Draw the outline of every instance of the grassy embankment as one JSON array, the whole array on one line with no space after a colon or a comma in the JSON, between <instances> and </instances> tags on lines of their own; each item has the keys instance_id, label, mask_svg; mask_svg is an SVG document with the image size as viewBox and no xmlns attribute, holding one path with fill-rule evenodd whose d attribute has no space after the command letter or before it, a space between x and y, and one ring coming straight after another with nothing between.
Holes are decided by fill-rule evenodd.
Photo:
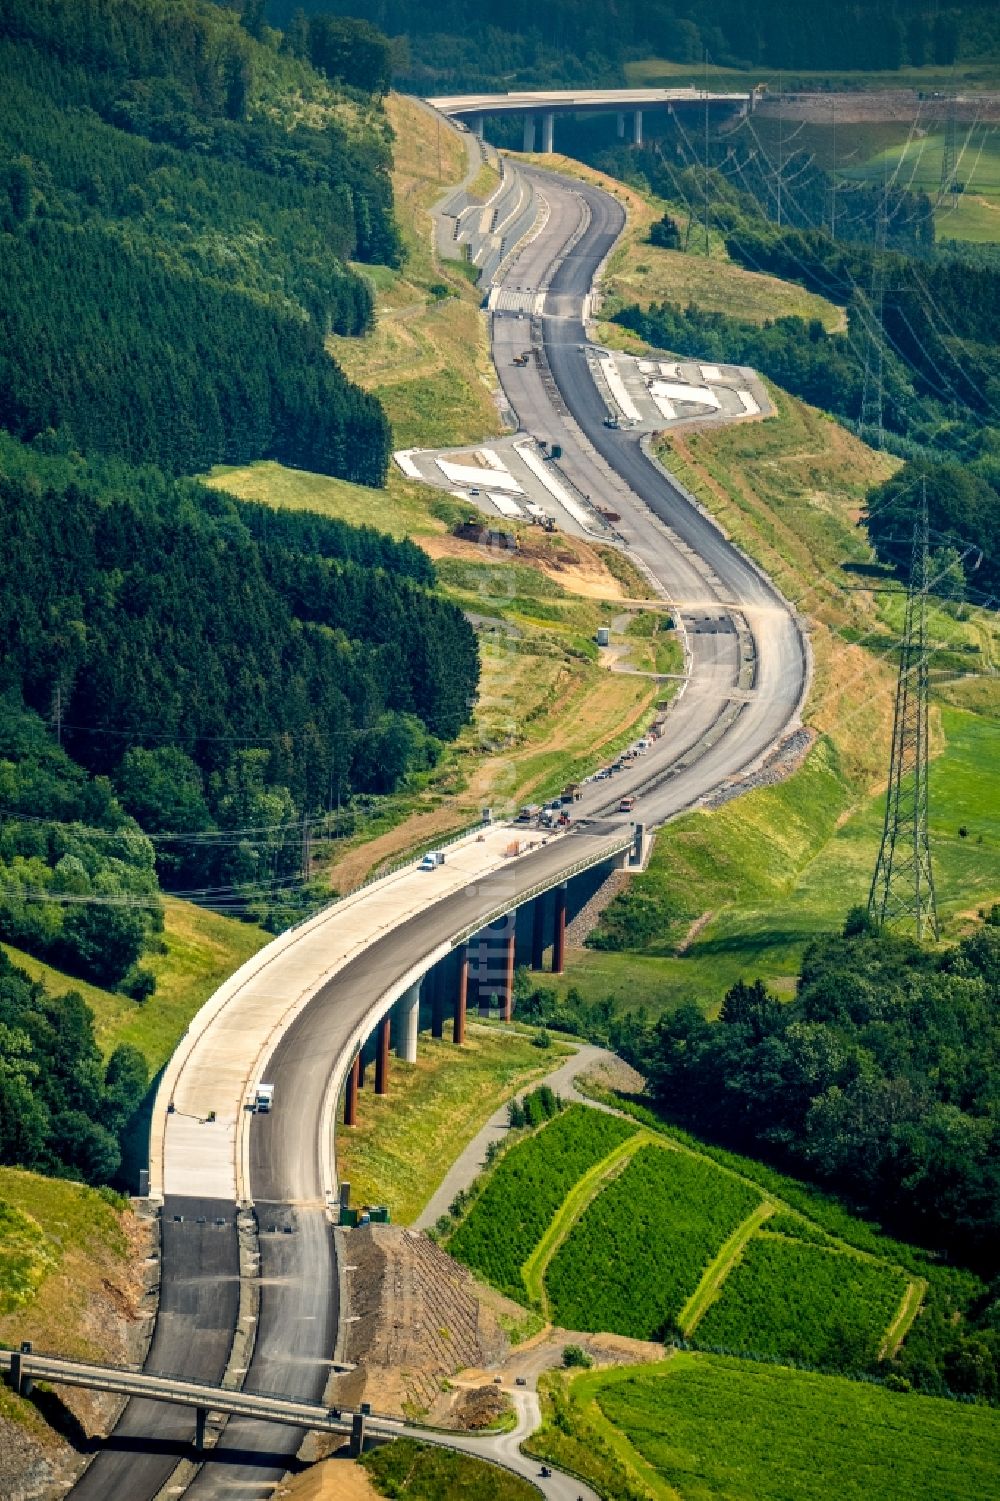
<instances>
[{"instance_id":1,"label":"grassy embankment","mask_svg":"<svg viewBox=\"0 0 1000 1501\"><path fill-rule=\"evenodd\" d=\"M388 1203L395 1223L411 1223L441 1181L443 1167L456 1155L456 1146L471 1140L495 1109L525 1084L552 1071L570 1050L561 1047L537 1048L522 1034L512 1035L472 1026L460 1051L452 1048L450 1023L441 1042L420 1037L416 1064L392 1060L392 1096L383 1098L365 1090L357 1128L338 1130L336 1144L338 1177L350 1182L355 1202Z\"/></svg>"},{"instance_id":2,"label":"grassy embankment","mask_svg":"<svg viewBox=\"0 0 1000 1501\"><path fill-rule=\"evenodd\" d=\"M90 1360L127 1359L122 1330L109 1327L118 1315L131 1316L139 1291L135 1274L136 1224L129 1213L92 1188L8 1167L0 1167L0 1343L9 1346L29 1338L37 1349ZM6 1421L13 1423L44 1450L58 1448L60 1441L31 1404L0 1384L0 1431Z\"/></svg>"},{"instance_id":3,"label":"grassy embankment","mask_svg":"<svg viewBox=\"0 0 1000 1501\"><path fill-rule=\"evenodd\" d=\"M561 987L575 985L592 999L612 994L622 1008L643 1004L658 1011L693 998L713 1009L740 975L763 975L776 990L788 994L804 944L818 932L838 927L848 904L865 900L881 833L895 669L890 652L901 620L901 599L874 592L870 551L857 522L866 489L889 473L897 462L865 447L823 414L775 390L778 415L767 422L674 434L661 445L662 459L709 507L739 544L762 564L809 621L814 674L804 719L819 737L803 768L783 784L750 792L718 809L686 816L660 833L649 870L632 885L656 911L655 938L635 943L623 907L611 907L605 927L628 952L573 951ZM948 932L960 931L965 914L1000 895L1000 733L996 677L1000 648L996 616L978 610L959 620L936 605L930 614L937 698L932 717L931 824L939 899Z\"/></svg>"},{"instance_id":4,"label":"grassy embankment","mask_svg":"<svg viewBox=\"0 0 1000 1501\"><path fill-rule=\"evenodd\" d=\"M157 975L156 993L141 1005L126 996L99 988L58 970L9 945L1 945L12 960L55 995L76 989L94 1012L97 1042L106 1057L121 1043L132 1043L144 1053L152 1076L164 1065L194 1014L222 982L271 938L258 928L176 900L165 901L164 952L147 955L143 962Z\"/></svg>"},{"instance_id":5,"label":"grassy embankment","mask_svg":"<svg viewBox=\"0 0 1000 1501\"><path fill-rule=\"evenodd\" d=\"M748 1501L780 1496L783 1501L818 1501L834 1494L846 1501L905 1501L914 1494L932 1494L936 1501L981 1501L998 1495L995 1456L1000 1434L1000 1414L994 1411L781 1367L680 1352L667 1362L645 1368L589 1372L574 1378L558 1373L543 1378L543 1427L531 1440L532 1453L571 1467L622 1501Z\"/></svg>"},{"instance_id":6,"label":"grassy embankment","mask_svg":"<svg viewBox=\"0 0 1000 1501\"><path fill-rule=\"evenodd\" d=\"M540 798L622 747L672 690L650 677L605 671L592 640L599 624L610 624L628 599L645 597L644 579L611 549L595 549L576 539L518 527L522 548L514 558L453 538L448 529L466 510L442 492L407 479L393 466L384 492L264 463L215 471L212 481L238 495L280 506L308 508L415 538L439 564L444 588L479 619L483 674L475 720L425 783L379 803L359 834L318 855L333 885L346 890L380 864L470 823L484 804ZM481 300L462 267L434 259L429 208L464 171L464 148L459 133L438 126L414 100L392 95L388 107L396 133L394 188L407 259L402 269L360 267L375 282L378 314L374 333L362 340L333 340L330 348L352 378L376 391L387 408L398 447L470 444L500 431ZM623 633L622 648L632 648L630 664L646 671L676 671L680 652L671 638L654 635L651 615L648 643Z\"/></svg>"}]
</instances>

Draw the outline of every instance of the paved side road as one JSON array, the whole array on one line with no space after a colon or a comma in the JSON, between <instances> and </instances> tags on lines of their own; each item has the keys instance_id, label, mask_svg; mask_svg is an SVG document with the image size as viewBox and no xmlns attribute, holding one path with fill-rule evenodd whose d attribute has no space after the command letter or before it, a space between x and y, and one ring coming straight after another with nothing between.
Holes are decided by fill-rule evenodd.
<instances>
[{"instance_id":1,"label":"paved side road","mask_svg":"<svg viewBox=\"0 0 1000 1501\"><path fill-rule=\"evenodd\" d=\"M487 1149L491 1143L504 1139L508 1129L508 1102L498 1108L456 1159L443 1180L413 1223L413 1229L429 1229L444 1214L458 1193L469 1186L485 1166ZM578 1101L585 1099L575 1088L575 1079L599 1061L612 1059L614 1055L602 1048L589 1044L581 1044L573 1055L547 1076L526 1086L522 1093L546 1083L565 1100Z\"/></svg>"},{"instance_id":2,"label":"paved side road","mask_svg":"<svg viewBox=\"0 0 1000 1501\"><path fill-rule=\"evenodd\" d=\"M416 1429L408 1430L406 1436L425 1442L440 1445L500 1464L530 1482L550 1501L601 1501L599 1494L578 1478L555 1469L550 1476L542 1478L540 1462L521 1453L520 1444L542 1423L538 1395L534 1390L516 1389L512 1394L517 1414L517 1426L508 1433L476 1436Z\"/></svg>"}]
</instances>

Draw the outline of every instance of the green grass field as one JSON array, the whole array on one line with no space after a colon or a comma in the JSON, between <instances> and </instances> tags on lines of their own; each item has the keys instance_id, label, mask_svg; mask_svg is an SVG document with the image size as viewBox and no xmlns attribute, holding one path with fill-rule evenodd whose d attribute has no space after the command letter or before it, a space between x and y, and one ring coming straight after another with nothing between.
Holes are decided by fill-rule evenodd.
<instances>
[{"instance_id":1,"label":"green grass field","mask_svg":"<svg viewBox=\"0 0 1000 1501\"><path fill-rule=\"evenodd\" d=\"M697 1328L697 1341L703 1346L759 1357L791 1358L826 1369L861 1370L876 1359L888 1327L899 1310L908 1281L903 1273L852 1254L789 1240L769 1232L765 1230L752 1237Z\"/></svg>"},{"instance_id":2,"label":"green grass field","mask_svg":"<svg viewBox=\"0 0 1000 1501\"><path fill-rule=\"evenodd\" d=\"M962 239L983 242L1000 242L1000 128L994 125L972 127L959 124L957 136L955 181L964 187L960 193L947 192L934 212L937 240ZM847 180L880 182L885 178L904 188L927 192L936 200L940 189L945 137L943 128L908 141L890 144L859 165L846 168L839 174Z\"/></svg>"},{"instance_id":3,"label":"green grass field","mask_svg":"<svg viewBox=\"0 0 1000 1501\"><path fill-rule=\"evenodd\" d=\"M392 1096L378 1097L369 1088L361 1092L358 1127L337 1129L336 1144L338 1177L351 1183L355 1203L387 1203L396 1222L406 1224L416 1217L442 1178L447 1167L498 1106L524 1084L551 1071L569 1051L563 1048L537 1049L525 1036L472 1027L464 1045L458 1050L451 1043L449 1026L444 1040L435 1042L421 1035L416 1064L392 1060Z\"/></svg>"},{"instance_id":4,"label":"green grass field","mask_svg":"<svg viewBox=\"0 0 1000 1501\"><path fill-rule=\"evenodd\" d=\"M994 1501L1000 1494L1000 1413L825 1376L705 1355L679 1354L666 1363L636 1371L586 1374L574 1383L578 1406L592 1415L594 1439L618 1448L639 1495L688 1501L870 1501Z\"/></svg>"},{"instance_id":5,"label":"green grass field","mask_svg":"<svg viewBox=\"0 0 1000 1501\"><path fill-rule=\"evenodd\" d=\"M555 1256L547 1272L546 1285L554 1322L570 1329L606 1330L642 1339L662 1338L698 1285L704 1269L730 1233L760 1204L761 1196L753 1188L723 1173L711 1162L655 1145L642 1148L619 1175L586 1209Z\"/></svg>"}]
</instances>

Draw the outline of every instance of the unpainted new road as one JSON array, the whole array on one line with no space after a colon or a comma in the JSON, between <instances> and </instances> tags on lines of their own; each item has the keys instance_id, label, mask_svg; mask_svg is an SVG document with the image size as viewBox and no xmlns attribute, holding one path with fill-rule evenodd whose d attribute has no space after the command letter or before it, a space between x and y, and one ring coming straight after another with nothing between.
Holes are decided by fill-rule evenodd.
<instances>
[{"instance_id":1,"label":"unpainted new road","mask_svg":"<svg viewBox=\"0 0 1000 1501\"><path fill-rule=\"evenodd\" d=\"M545 288L543 310L534 327L546 361L523 369L510 363L524 339L525 323L509 316L494 316L495 359L509 399L526 430L563 444L562 471L581 493L608 501L622 516L621 531L680 612L691 646L691 681L670 714L666 739L629 774L639 798L634 817L658 825L761 757L794 719L806 683L806 649L798 627L782 598L643 454L636 437L603 428L604 407L584 358L584 305L595 273L622 228L623 214L615 200L595 189L539 173L535 184L550 205L547 225L507 270L503 290L516 302L518 287ZM269 1066L277 1100L274 1114L254 1117L250 1140L250 1181L261 1230L260 1301L256 1341L244 1384L248 1388L321 1401L330 1367L337 1319L337 1277L332 1240L322 1201L320 1130L326 1086L335 1062L361 1018L376 1010L381 995L442 942L539 882L555 881L576 856L606 838L612 824L590 824L442 901L388 933L336 976L288 1029ZM161 1310L147 1368L199 1380L219 1380L238 1317L235 1206L173 1198L164 1207ZM167 1479L180 1443L193 1437L193 1422L184 1411L130 1402L107 1450L98 1455L72 1494L87 1501L151 1501ZM185 1494L242 1501L269 1495L301 1439L295 1431L234 1417ZM538 1482L537 1466L512 1452L503 1455L556 1501L566 1495L566 1477ZM608 784L594 783L579 810L586 820L608 814ZM614 784L613 804L629 786L621 777Z\"/></svg>"}]
</instances>

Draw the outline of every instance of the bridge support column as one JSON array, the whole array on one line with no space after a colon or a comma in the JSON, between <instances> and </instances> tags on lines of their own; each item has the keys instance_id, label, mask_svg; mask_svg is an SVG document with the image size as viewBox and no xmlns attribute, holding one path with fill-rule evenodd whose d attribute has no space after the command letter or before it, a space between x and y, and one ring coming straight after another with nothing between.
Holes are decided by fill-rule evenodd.
<instances>
[{"instance_id":1,"label":"bridge support column","mask_svg":"<svg viewBox=\"0 0 1000 1501\"><path fill-rule=\"evenodd\" d=\"M532 913L532 933L531 968L535 971L542 971L543 967L545 940L545 900L544 895L540 895L534 899Z\"/></svg>"},{"instance_id":2,"label":"bridge support column","mask_svg":"<svg viewBox=\"0 0 1000 1501\"><path fill-rule=\"evenodd\" d=\"M349 1450L350 1457L359 1458L363 1452L365 1441L365 1424L366 1414L363 1410L352 1414L352 1426Z\"/></svg>"},{"instance_id":3,"label":"bridge support column","mask_svg":"<svg viewBox=\"0 0 1000 1501\"><path fill-rule=\"evenodd\" d=\"M530 114L526 114L524 118L523 133L523 143L522 148L524 152L529 153L534 151L535 139L535 123L534 116Z\"/></svg>"},{"instance_id":4,"label":"bridge support column","mask_svg":"<svg viewBox=\"0 0 1000 1501\"><path fill-rule=\"evenodd\" d=\"M487 929L478 936L476 985L478 1006L480 1017L489 1018L491 997L495 993L492 986L491 961L489 930Z\"/></svg>"},{"instance_id":5,"label":"bridge support column","mask_svg":"<svg viewBox=\"0 0 1000 1501\"><path fill-rule=\"evenodd\" d=\"M12 1390L17 1394L26 1397L30 1396L33 1388L33 1380L25 1368L26 1364L25 1357L30 1356L32 1349L32 1341L22 1341L19 1349L12 1352L9 1379Z\"/></svg>"},{"instance_id":6,"label":"bridge support column","mask_svg":"<svg viewBox=\"0 0 1000 1501\"><path fill-rule=\"evenodd\" d=\"M407 990L397 1003L398 1014L397 1023L397 1057L406 1062L415 1063L417 1059L417 1047L419 1028L420 981Z\"/></svg>"},{"instance_id":7,"label":"bridge support column","mask_svg":"<svg viewBox=\"0 0 1000 1501\"><path fill-rule=\"evenodd\" d=\"M458 973L454 1004L454 1019L453 1040L455 1044L464 1043L466 1030L466 1013L468 986L468 945L464 943L459 945L457 950L458 962Z\"/></svg>"},{"instance_id":8,"label":"bridge support column","mask_svg":"<svg viewBox=\"0 0 1000 1501\"><path fill-rule=\"evenodd\" d=\"M360 1070L360 1054L355 1056L347 1077L345 1092L344 1115L344 1125L350 1127L357 1125L357 1113Z\"/></svg>"},{"instance_id":9,"label":"bridge support column","mask_svg":"<svg viewBox=\"0 0 1000 1501\"><path fill-rule=\"evenodd\" d=\"M205 1439L207 1415L207 1409L203 1407L197 1407L196 1412L195 1449L198 1453L203 1452L205 1447Z\"/></svg>"},{"instance_id":10,"label":"bridge support column","mask_svg":"<svg viewBox=\"0 0 1000 1501\"><path fill-rule=\"evenodd\" d=\"M472 117L471 126L472 133L481 140L484 138L484 117L480 115Z\"/></svg>"},{"instance_id":11,"label":"bridge support column","mask_svg":"<svg viewBox=\"0 0 1000 1501\"><path fill-rule=\"evenodd\" d=\"M363 1046L358 1055L358 1085L359 1089L363 1088L365 1084L366 1072L366 1061Z\"/></svg>"},{"instance_id":12,"label":"bridge support column","mask_svg":"<svg viewBox=\"0 0 1000 1501\"><path fill-rule=\"evenodd\" d=\"M516 930L515 921L515 914L511 914L510 921L510 930L506 938L505 969L505 981L503 1007L503 1020L509 1024L513 1018L514 991L515 947Z\"/></svg>"},{"instance_id":13,"label":"bridge support column","mask_svg":"<svg viewBox=\"0 0 1000 1501\"><path fill-rule=\"evenodd\" d=\"M623 111L618 111L616 119L617 138L621 140L625 139L625 115Z\"/></svg>"},{"instance_id":14,"label":"bridge support column","mask_svg":"<svg viewBox=\"0 0 1000 1501\"><path fill-rule=\"evenodd\" d=\"M552 154L554 149L553 143L554 135L554 112L546 112L542 118L542 144L541 149L543 153Z\"/></svg>"},{"instance_id":15,"label":"bridge support column","mask_svg":"<svg viewBox=\"0 0 1000 1501\"><path fill-rule=\"evenodd\" d=\"M642 110L638 109L634 112L634 145L642 145L643 141L643 114Z\"/></svg>"},{"instance_id":16,"label":"bridge support column","mask_svg":"<svg viewBox=\"0 0 1000 1501\"><path fill-rule=\"evenodd\" d=\"M556 974L562 974L564 969L567 890L566 884L562 884L555 890L555 925L553 945L552 972Z\"/></svg>"},{"instance_id":17,"label":"bridge support column","mask_svg":"<svg viewBox=\"0 0 1000 1501\"><path fill-rule=\"evenodd\" d=\"M445 970L442 965L431 970L428 978L431 1012L431 1034L433 1039L439 1039L443 1038L444 1004L443 988L445 981Z\"/></svg>"},{"instance_id":18,"label":"bridge support column","mask_svg":"<svg viewBox=\"0 0 1000 1501\"><path fill-rule=\"evenodd\" d=\"M376 1046L375 1073L375 1091L377 1095L384 1096L388 1093L391 1015L387 1015L378 1023Z\"/></svg>"}]
</instances>

